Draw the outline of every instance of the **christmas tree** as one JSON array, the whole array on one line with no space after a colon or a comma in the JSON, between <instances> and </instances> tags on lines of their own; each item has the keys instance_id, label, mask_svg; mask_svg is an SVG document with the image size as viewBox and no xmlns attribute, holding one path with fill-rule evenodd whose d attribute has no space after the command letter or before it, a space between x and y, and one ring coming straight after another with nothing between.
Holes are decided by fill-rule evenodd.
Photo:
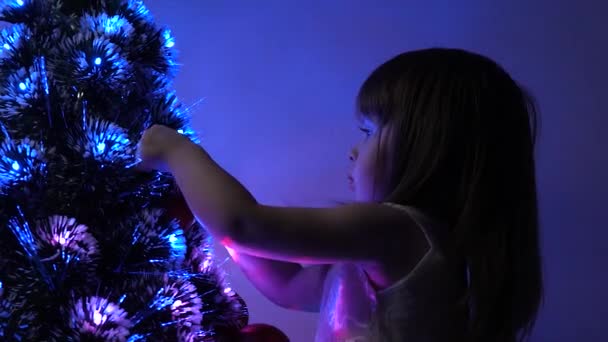
<instances>
[{"instance_id":1,"label":"christmas tree","mask_svg":"<svg viewBox=\"0 0 608 342\"><path fill-rule=\"evenodd\" d=\"M243 301L224 283L222 271L214 262L211 241L204 229L196 223L184 227L166 210L176 192L173 178L166 173L137 171L136 145L144 130L154 124L166 125L195 140L195 134L189 126L189 110L180 104L171 86L176 70L174 40L169 30L158 27L142 2L134 0L4 0L1 6L0 19L11 24L0 36L0 341L221 341L220 331L246 325L247 313Z\"/></svg>"}]
</instances>

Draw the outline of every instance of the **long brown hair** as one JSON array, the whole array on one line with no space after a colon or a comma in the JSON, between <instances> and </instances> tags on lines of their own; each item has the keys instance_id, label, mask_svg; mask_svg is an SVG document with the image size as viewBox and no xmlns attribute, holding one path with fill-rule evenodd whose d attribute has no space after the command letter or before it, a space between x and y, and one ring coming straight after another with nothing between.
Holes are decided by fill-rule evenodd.
<instances>
[{"instance_id":1,"label":"long brown hair","mask_svg":"<svg viewBox=\"0 0 608 342\"><path fill-rule=\"evenodd\" d=\"M403 53L388 61L376 69L362 85L357 100L357 106L360 113L378 121L389 136L391 142L384 158L391 191L385 200L415 207L449 224L451 237L450 253L466 262L468 274L468 289L464 298L469 308L468 341L524 341L530 335L542 298L542 278L534 156L537 116L533 100L498 64L486 57L462 50L434 48Z\"/></svg>"}]
</instances>

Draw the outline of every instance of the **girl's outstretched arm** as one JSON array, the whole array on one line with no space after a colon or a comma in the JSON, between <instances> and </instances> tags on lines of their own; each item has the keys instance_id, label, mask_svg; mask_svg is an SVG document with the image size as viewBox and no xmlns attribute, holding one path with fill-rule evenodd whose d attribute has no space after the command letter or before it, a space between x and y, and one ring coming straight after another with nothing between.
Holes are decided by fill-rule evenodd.
<instances>
[{"instance_id":1,"label":"girl's outstretched arm","mask_svg":"<svg viewBox=\"0 0 608 342\"><path fill-rule=\"evenodd\" d=\"M257 203L253 196L233 177L216 164L206 151L168 127L156 125L145 132L140 142L139 151L142 169L163 169L173 174L190 208L196 217L211 233L214 237L228 246L243 253L260 257L293 262L326 264L344 261L369 262L373 263L395 258L403 258L409 246L419 246L427 240L409 215L403 211L382 204L354 204L331 208L289 208L265 206Z\"/></svg>"}]
</instances>

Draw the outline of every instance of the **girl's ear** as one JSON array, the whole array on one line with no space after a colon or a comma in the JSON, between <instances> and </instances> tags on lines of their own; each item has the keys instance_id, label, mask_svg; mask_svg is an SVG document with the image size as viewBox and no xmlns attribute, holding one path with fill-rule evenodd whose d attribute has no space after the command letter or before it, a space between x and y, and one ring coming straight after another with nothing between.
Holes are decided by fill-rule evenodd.
<instances>
[{"instance_id":1,"label":"girl's ear","mask_svg":"<svg viewBox=\"0 0 608 342\"><path fill-rule=\"evenodd\" d=\"M191 227L195 223L195 219L188 205L181 192L178 190L173 193L167 201L166 209L169 216L177 220L181 228L185 230Z\"/></svg>"}]
</instances>

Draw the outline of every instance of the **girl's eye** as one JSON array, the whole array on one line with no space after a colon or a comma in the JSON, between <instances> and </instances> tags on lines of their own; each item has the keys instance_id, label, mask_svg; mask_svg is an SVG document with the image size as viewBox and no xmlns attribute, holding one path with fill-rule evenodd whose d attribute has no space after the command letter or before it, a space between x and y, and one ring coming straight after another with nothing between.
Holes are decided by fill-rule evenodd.
<instances>
[{"instance_id":1,"label":"girl's eye","mask_svg":"<svg viewBox=\"0 0 608 342\"><path fill-rule=\"evenodd\" d=\"M363 127L359 127L359 130L363 132L366 137L372 136L371 135L371 130L367 128Z\"/></svg>"}]
</instances>

